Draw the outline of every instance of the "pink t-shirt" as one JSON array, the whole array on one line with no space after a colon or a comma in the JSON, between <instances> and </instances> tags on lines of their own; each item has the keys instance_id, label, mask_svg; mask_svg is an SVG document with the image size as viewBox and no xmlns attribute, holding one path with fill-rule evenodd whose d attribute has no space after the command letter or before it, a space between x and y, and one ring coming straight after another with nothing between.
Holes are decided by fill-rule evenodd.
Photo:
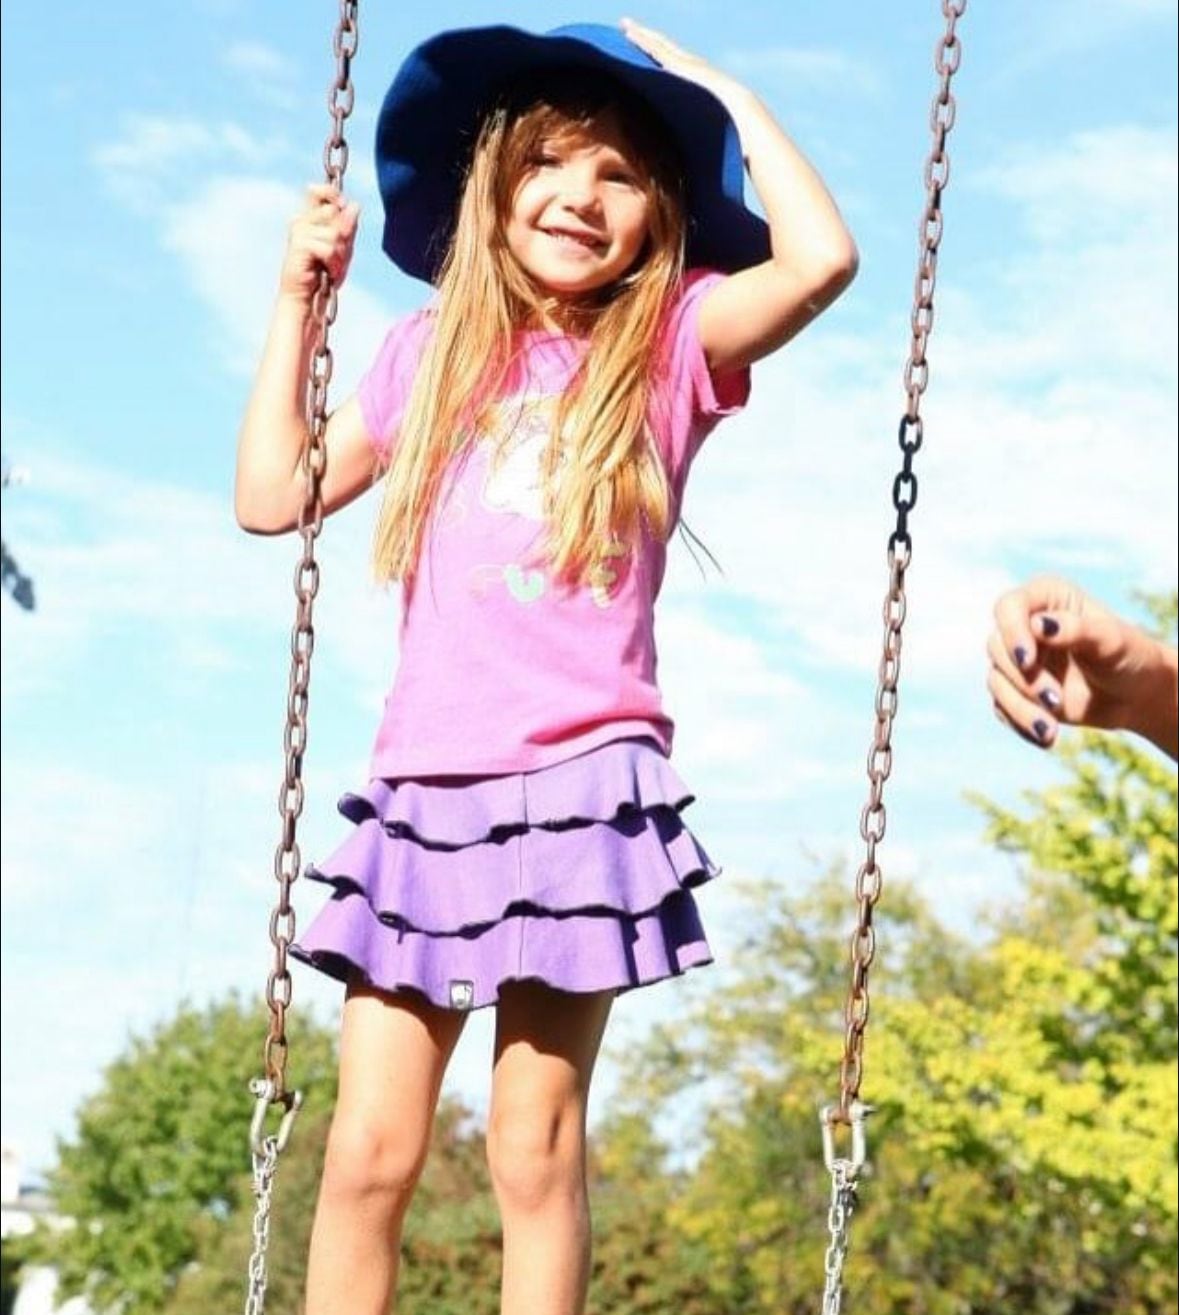
<instances>
[{"instance_id":1,"label":"pink t-shirt","mask_svg":"<svg viewBox=\"0 0 1179 1315\"><path fill-rule=\"evenodd\" d=\"M509 773L543 768L624 736L647 736L669 752L673 730L657 687L653 610L665 569L666 545L646 535L629 556L616 556L605 543L589 584L575 588L556 580L538 563L543 542L541 458L549 439L553 406L581 360L584 343L556 333L522 333L522 352L486 430L456 461L427 530L415 583L403 598L399 664L374 746L371 774L388 778ZM715 380L709 373L697 332L698 302L722 276L696 270L687 276L664 326L665 364L653 391L649 418L678 506L691 460L718 419L743 407L750 387L747 369ZM378 454L387 461L433 321L425 310L394 325L359 388L360 409Z\"/></svg>"}]
</instances>

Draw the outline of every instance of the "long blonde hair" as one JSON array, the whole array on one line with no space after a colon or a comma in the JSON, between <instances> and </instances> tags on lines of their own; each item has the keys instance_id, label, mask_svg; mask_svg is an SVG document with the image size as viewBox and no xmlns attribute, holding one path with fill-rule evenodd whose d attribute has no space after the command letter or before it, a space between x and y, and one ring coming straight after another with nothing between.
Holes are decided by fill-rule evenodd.
<instances>
[{"instance_id":1,"label":"long blonde hair","mask_svg":"<svg viewBox=\"0 0 1179 1315\"><path fill-rule=\"evenodd\" d=\"M460 200L455 232L440 273L432 333L416 377L389 467L374 545L374 565L379 578L412 581L428 520L453 459L470 446L503 388L512 363L513 333L563 312L565 326L587 337L586 354L557 404L544 467L545 560L556 577L583 583L608 545L632 546L643 531L665 539L673 519L669 481L648 426L649 382L658 362L661 315L683 271L684 217L680 180L666 132L639 98L613 86L566 71L537 80L494 107L484 118ZM574 307L559 307L545 299L508 250L504 232L516 190L542 142L587 135L605 113L615 114L649 197L648 238L638 261L619 281Z\"/></svg>"}]
</instances>

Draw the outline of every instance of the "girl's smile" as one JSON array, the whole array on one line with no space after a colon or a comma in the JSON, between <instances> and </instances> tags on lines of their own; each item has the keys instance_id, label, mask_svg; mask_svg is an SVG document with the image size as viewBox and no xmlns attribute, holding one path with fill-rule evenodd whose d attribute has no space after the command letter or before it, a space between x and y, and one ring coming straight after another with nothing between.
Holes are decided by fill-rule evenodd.
<instances>
[{"instance_id":1,"label":"girl's smile","mask_svg":"<svg viewBox=\"0 0 1179 1315\"><path fill-rule=\"evenodd\" d=\"M516 190L505 230L506 244L523 270L543 289L559 296L579 296L608 286L626 274L642 253L649 233L650 203L645 180L631 160L630 148L610 115L594 123L593 138L581 137L542 142Z\"/></svg>"}]
</instances>

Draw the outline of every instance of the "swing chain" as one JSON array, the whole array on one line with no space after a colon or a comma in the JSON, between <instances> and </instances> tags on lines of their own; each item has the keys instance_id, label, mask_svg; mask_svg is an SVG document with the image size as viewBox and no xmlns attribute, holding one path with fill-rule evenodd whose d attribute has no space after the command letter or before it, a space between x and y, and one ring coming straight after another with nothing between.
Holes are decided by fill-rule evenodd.
<instances>
[{"instance_id":1,"label":"swing chain","mask_svg":"<svg viewBox=\"0 0 1179 1315\"><path fill-rule=\"evenodd\" d=\"M267 1137L262 1148L253 1152L253 1189L255 1197L255 1209L252 1226L253 1247L248 1264L248 1289L244 1315L263 1315L268 1281L267 1265L273 1180L280 1152L277 1137Z\"/></svg>"},{"instance_id":2,"label":"swing chain","mask_svg":"<svg viewBox=\"0 0 1179 1315\"><path fill-rule=\"evenodd\" d=\"M295 832L304 805L303 760L306 747L311 657L314 649L313 605L319 586L319 565L315 556L315 542L323 523L321 484L326 464L327 391L334 365L328 337L337 313L336 287L326 270L322 270L311 308L317 332L309 361L305 408L308 440L301 457L306 484L297 524L303 547L294 577L296 614L291 636L291 662L284 741L284 774L278 802L283 831L273 859L278 895L268 929L275 955L264 995L271 1016L263 1052L265 1077L256 1089L260 1099L284 1107L284 1130L289 1136L289 1121L298 1107L298 1094L286 1092L287 1037L285 1016L292 1000L292 981L287 963L289 948L295 938L295 916L289 894L301 868L301 855ZM349 155L343 127L355 101L350 64L358 46L357 0L342 0L333 43L337 71L327 98L333 125L323 150L327 183L341 188ZM255 1126L250 1136L254 1153L258 1153L259 1129Z\"/></svg>"},{"instance_id":3,"label":"swing chain","mask_svg":"<svg viewBox=\"0 0 1179 1315\"><path fill-rule=\"evenodd\" d=\"M962 46L955 29L968 0L941 0L946 27L934 54L939 83L930 111L931 146L924 170L926 202L919 227L920 255L914 287L910 349L903 375L907 404L897 432L903 463L893 482L892 499L897 519L887 543L889 582L883 608L884 631L876 697L874 731L867 759L868 798L860 817L860 834L866 850L854 883L859 916L850 943L850 983L844 1011L845 1035L840 1071L840 1096L825 1122L854 1126L853 1107L857 1105L863 1074L863 1043L870 1010L869 973L876 947L873 913L881 894L883 877L875 852L887 829L883 789L892 769L892 729L897 710L903 626L908 608L904 578L913 553L908 521L917 499L917 480L912 463L924 440L920 406L929 378L926 350L932 329L938 252L943 230L942 197L950 172L946 141L957 114L950 83L960 64Z\"/></svg>"},{"instance_id":4,"label":"swing chain","mask_svg":"<svg viewBox=\"0 0 1179 1315\"><path fill-rule=\"evenodd\" d=\"M831 1167L832 1191L828 1214L829 1243L824 1258L825 1279L821 1311L821 1315L840 1315L842 1308L842 1272L848 1245L850 1220L856 1203L857 1179L847 1160L839 1160Z\"/></svg>"},{"instance_id":5,"label":"swing chain","mask_svg":"<svg viewBox=\"0 0 1179 1315\"><path fill-rule=\"evenodd\" d=\"M264 1075L249 1084L256 1103L250 1129L255 1207L245 1315L264 1315L268 1279L267 1264L273 1182L279 1159L288 1142L302 1099L302 1092L286 1090L287 1037L285 1016L292 999L292 981L286 961L297 929L289 892L300 871L301 856L295 833L304 802L303 759L306 747L311 657L314 649L313 604L320 584L314 543L323 526L322 480L326 465L327 392L334 365L328 337L337 313L337 291L327 270L321 270L312 305L315 339L309 359L305 403L307 442L301 456L306 485L297 523L303 549L295 573L296 616L291 636L291 661L284 740L284 776L278 799L282 830L273 863L279 894L268 925L274 957L264 993L270 1016L263 1052ZM343 128L355 102L350 66L358 44L358 0L342 0L333 42L337 70L327 98L333 124L323 154L326 182L341 189L349 154ZM283 1110L277 1134L265 1134L266 1113L273 1104Z\"/></svg>"},{"instance_id":6,"label":"swing chain","mask_svg":"<svg viewBox=\"0 0 1179 1315\"><path fill-rule=\"evenodd\" d=\"M943 230L942 195L950 177L946 141L957 114L950 84L961 63L961 45L955 29L968 0L941 0L946 26L934 53L939 83L929 114L932 142L924 171L926 202L919 227L920 255L914 287L910 349L903 376L907 404L897 432L903 461L891 489L896 521L887 543L888 587L883 606L884 629L877 685L873 736L867 758L868 798L860 817L860 834L866 849L854 883L859 916L850 941L850 982L844 1010L845 1036L839 1075L839 1101L821 1111L824 1161L832 1181L821 1315L841 1315L843 1272L860 1173L867 1155L864 1121L873 1108L858 1099L863 1076L863 1044L870 1011L869 972L877 950L873 917L884 879L875 853L887 829L883 788L892 771L892 727L897 712L903 625L907 610L905 575L913 554L908 519L916 503L918 487L912 464L924 438L920 406L929 378L926 350L933 326L937 259ZM838 1157L835 1147L836 1124L850 1130L851 1156Z\"/></svg>"},{"instance_id":7,"label":"swing chain","mask_svg":"<svg viewBox=\"0 0 1179 1315\"><path fill-rule=\"evenodd\" d=\"M828 1220L829 1241L824 1260L824 1286L821 1315L839 1315L842 1308L842 1273L849 1241L850 1222L857 1202L858 1177L866 1158L865 1121L874 1108L855 1100L850 1109L851 1133L851 1158L840 1157L836 1154L834 1129L838 1113L836 1106L826 1105L820 1112L824 1160L832 1181Z\"/></svg>"}]
</instances>

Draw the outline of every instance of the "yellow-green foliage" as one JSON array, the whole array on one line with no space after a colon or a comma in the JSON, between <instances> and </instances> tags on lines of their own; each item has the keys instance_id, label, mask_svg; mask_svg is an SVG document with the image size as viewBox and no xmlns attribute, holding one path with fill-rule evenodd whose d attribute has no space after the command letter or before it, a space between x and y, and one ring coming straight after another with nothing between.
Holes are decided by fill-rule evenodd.
<instances>
[{"instance_id":1,"label":"yellow-green foliage","mask_svg":"<svg viewBox=\"0 0 1179 1315\"><path fill-rule=\"evenodd\" d=\"M1176 781L1169 765L1125 742L1092 738L1065 752L1066 783L1029 799L1023 815L985 804L990 840L1018 857L1026 875L1026 893L980 944L950 934L916 895L891 881L880 908L880 955L873 970L865 1097L877 1105L846 1277L857 1315L1088 1314L1162 1315L1176 1304ZM697 1009L659 1032L631 1070L635 1109L665 1108L677 1143L694 1145L699 1155L666 1219L687 1243L711 1247L714 1308L729 1315L798 1315L815 1310L822 1283L828 1181L821 1162L815 1107L835 1096L851 904L846 877L834 873L807 898L788 898L767 882L749 891L751 932L728 985L700 984ZM681 1112L695 1102L701 1112L686 1131Z\"/></svg>"}]
</instances>

